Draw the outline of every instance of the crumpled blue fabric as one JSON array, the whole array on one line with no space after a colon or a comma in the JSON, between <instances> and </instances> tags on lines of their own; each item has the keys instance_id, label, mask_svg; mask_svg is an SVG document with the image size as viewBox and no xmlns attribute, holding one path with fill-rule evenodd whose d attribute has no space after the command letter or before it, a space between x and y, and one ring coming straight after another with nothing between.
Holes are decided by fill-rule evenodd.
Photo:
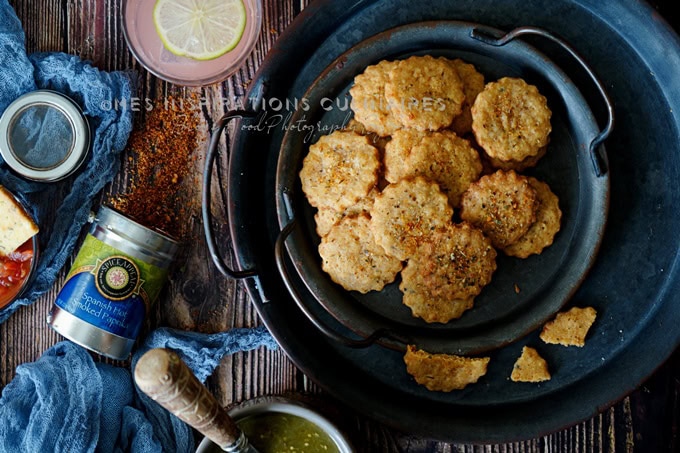
<instances>
[{"instance_id":1,"label":"crumpled blue fabric","mask_svg":"<svg viewBox=\"0 0 680 453\"><path fill-rule=\"evenodd\" d=\"M26 54L24 33L20 22L7 0L0 0L0 114L20 95L38 89L49 89L57 91L73 99L83 110L92 130L92 145L89 157L77 173L59 183L42 183L25 180L12 173L0 157L0 183L28 204L39 226L40 252L37 275L22 298L0 311L0 324L21 306L30 304L43 294L50 290L60 271L72 253L82 227L86 224L95 196L114 178L120 167L119 155L125 146L132 128L132 112L124 101L132 98L135 77L130 73L101 71L76 56L63 53L44 53ZM54 206L58 206L55 216L47 215L54 212Z\"/></svg>"},{"instance_id":2,"label":"crumpled blue fabric","mask_svg":"<svg viewBox=\"0 0 680 453\"><path fill-rule=\"evenodd\" d=\"M85 349L68 341L62 341L49 349L35 362L23 364L17 367L15 378L4 388L0 400L0 453L39 452L129 452L133 453L170 452L193 452L195 448L193 433L189 427L137 389L129 369L96 362ZM264 347L275 350L276 343L265 327L235 329L213 335L160 328L152 332L132 357L132 370L143 354L152 348L163 347L176 351L202 383L212 373L225 355Z\"/></svg>"}]
</instances>

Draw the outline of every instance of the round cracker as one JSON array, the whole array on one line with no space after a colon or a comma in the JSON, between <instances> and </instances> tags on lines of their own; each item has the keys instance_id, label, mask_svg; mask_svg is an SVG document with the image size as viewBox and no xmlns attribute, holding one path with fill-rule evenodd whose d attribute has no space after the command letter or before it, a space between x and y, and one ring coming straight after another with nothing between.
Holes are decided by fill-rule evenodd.
<instances>
[{"instance_id":1,"label":"round cracker","mask_svg":"<svg viewBox=\"0 0 680 453\"><path fill-rule=\"evenodd\" d=\"M454 118L461 113L465 95L462 82L456 70L446 60L429 56L413 56L399 62L389 71L389 79L385 85L385 96L392 110L393 116L406 127L422 130L437 130L450 126Z\"/></svg>"},{"instance_id":2,"label":"round cracker","mask_svg":"<svg viewBox=\"0 0 680 453\"><path fill-rule=\"evenodd\" d=\"M330 276L332 280L346 289L366 293L372 290L380 291L386 284L393 282L402 267L401 261L386 254L382 248L375 242L370 226L370 218L366 215L361 215L354 217L345 217L332 227L327 235L322 238L318 248L322 261L322 269Z\"/></svg>"},{"instance_id":3,"label":"round cracker","mask_svg":"<svg viewBox=\"0 0 680 453\"><path fill-rule=\"evenodd\" d=\"M536 192L526 177L513 171L499 170L492 174L484 176L470 186L463 195L461 205L461 217L483 231L491 240L494 247L502 249L515 242L527 232L536 219L538 201Z\"/></svg>"},{"instance_id":4,"label":"round cracker","mask_svg":"<svg viewBox=\"0 0 680 453\"><path fill-rule=\"evenodd\" d=\"M302 185L302 189L311 205L318 208L328 207L341 211L357 203L360 199L364 198L377 183L380 163L378 150L370 144L367 137L348 131L336 131L331 134L323 136L314 144L310 146L309 153L304 159L300 177Z\"/></svg>"},{"instance_id":5,"label":"round cracker","mask_svg":"<svg viewBox=\"0 0 680 453\"><path fill-rule=\"evenodd\" d=\"M450 224L434 233L428 242L421 244L402 272L402 280L400 288L404 294L404 303L410 307L414 316L420 317L429 322L445 322L461 315L466 310L472 307L472 298L479 294L485 286L489 284L496 267L496 253L489 239L479 230L466 223L456 225Z\"/></svg>"},{"instance_id":6,"label":"round cracker","mask_svg":"<svg viewBox=\"0 0 680 453\"><path fill-rule=\"evenodd\" d=\"M443 131L429 134L422 138L419 144L412 149L408 159L408 175L419 175L438 183L443 192L448 196L450 205L454 207L459 206L462 195L472 183L478 180L482 170L482 164L478 152L470 145L469 141L461 138L451 131Z\"/></svg>"},{"instance_id":7,"label":"round cracker","mask_svg":"<svg viewBox=\"0 0 680 453\"><path fill-rule=\"evenodd\" d=\"M555 195L547 184L532 177L528 177L529 182L536 192L539 203L536 214L536 220L526 233L515 242L502 250L508 255L520 258L526 258L533 254L540 254L544 249L552 244L555 236L560 229L562 212L559 207L559 198Z\"/></svg>"},{"instance_id":8,"label":"round cracker","mask_svg":"<svg viewBox=\"0 0 680 453\"><path fill-rule=\"evenodd\" d=\"M395 67L396 62L382 61L375 65L369 66L360 74L355 77L353 86L349 91L352 98L350 105L358 121L369 131L384 137L391 134L402 127L401 122L394 116L385 94L385 85L389 78L389 71Z\"/></svg>"},{"instance_id":9,"label":"round cracker","mask_svg":"<svg viewBox=\"0 0 680 453\"><path fill-rule=\"evenodd\" d=\"M548 144L551 127L551 112L548 107L547 100L535 87L518 78L505 77L495 82L488 83L476 99L471 109L473 121L472 126L476 140L484 149L490 157L506 161L521 161L538 153L540 149Z\"/></svg>"},{"instance_id":10,"label":"round cracker","mask_svg":"<svg viewBox=\"0 0 680 453\"><path fill-rule=\"evenodd\" d=\"M371 228L377 241L388 254L402 260L406 260L414 254L418 246L429 238L434 231L450 223L453 211L449 204L446 195L442 193L438 185L421 177L410 179L404 179L396 183L388 185L376 198L371 211Z\"/></svg>"}]
</instances>

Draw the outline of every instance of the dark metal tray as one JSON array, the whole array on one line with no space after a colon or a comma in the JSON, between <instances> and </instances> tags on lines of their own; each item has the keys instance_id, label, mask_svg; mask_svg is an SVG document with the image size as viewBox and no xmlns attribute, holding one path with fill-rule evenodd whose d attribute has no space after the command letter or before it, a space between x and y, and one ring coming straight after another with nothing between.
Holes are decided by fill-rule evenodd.
<instances>
[{"instance_id":1,"label":"dark metal tray","mask_svg":"<svg viewBox=\"0 0 680 453\"><path fill-rule=\"evenodd\" d=\"M609 179L605 150L601 143L610 132L613 124L613 107L609 106L610 117L604 132L600 130L585 100L568 77L545 56L518 39L527 35L556 40L543 30L520 27L508 33L475 24L455 21L416 22L388 30L354 46L329 65L304 94L309 109L297 109L290 118L289 124L315 125L314 131L287 130L282 141L277 170L277 210L281 230L294 222L298 225L283 236L297 275L306 283L304 288L288 287L303 311L309 306L319 304L349 329L363 337L372 337L386 346L404 350L405 342L434 353L479 354L511 343L540 326L558 311L577 289L594 262L604 231L609 201ZM321 268L317 250L319 239L315 231L314 212L301 191L298 174L310 144L329 131L345 125L351 112L346 107L353 78L368 66L383 60L406 57L415 53L460 58L474 65L490 81L506 76L522 78L538 86L547 97L553 113L551 139L547 155L528 173L548 183L559 196L563 214L561 231L554 244L540 255L524 260L499 256L497 269L491 283L475 300L475 306L460 318L444 323L429 324L413 316L402 300L397 281L378 292L360 293L346 291L334 283ZM289 271L282 254L277 256L282 276L290 283ZM608 100L602 88L602 99L595 99L603 105Z\"/></svg>"},{"instance_id":2,"label":"dark metal tray","mask_svg":"<svg viewBox=\"0 0 680 453\"><path fill-rule=\"evenodd\" d=\"M457 393L430 392L416 385L405 371L401 353L377 346L361 349L346 348L321 335L291 300L275 265L274 250L280 228L275 204L277 163L285 130L285 114L276 126L273 114L256 128L244 121L237 123L230 156L228 213L239 267L245 271L247 287L259 314L294 363L327 391L355 409L391 426L429 437L455 442L502 442L535 437L589 418L632 391L672 353L680 342L680 305L678 301L678 247L680 240L679 192L673 185L680 175L680 82L675 71L680 65L680 40L646 4L631 0L617 2L557 1L499 2L488 0L437 2L318 0L307 7L277 42L250 86L251 109L271 99L300 99L322 71L341 54L368 37L397 26L427 20L457 20L480 23L506 31L525 23L551 31L574 46L606 86L617 113L617 125L606 143L611 184L610 211L599 254L588 276L570 300L572 305L590 305L598 309L598 318L584 349L544 345L535 332L491 353L489 372L480 382ZM597 106L598 93L582 70L559 47L527 36L527 41L553 60L580 89L602 123L607 113ZM536 346L548 361L554 378L542 384L511 383L508 379L512 364L524 345ZM314 315L351 337L351 333L320 307Z\"/></svg>"}]
</instances>

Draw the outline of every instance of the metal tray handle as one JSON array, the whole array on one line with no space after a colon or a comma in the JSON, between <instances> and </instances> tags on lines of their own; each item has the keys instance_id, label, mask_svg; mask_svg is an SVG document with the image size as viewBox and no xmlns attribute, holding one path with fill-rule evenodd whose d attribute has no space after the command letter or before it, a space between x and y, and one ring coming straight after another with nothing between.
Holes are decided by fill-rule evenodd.
<instances>
[{"instance_id":1,"label":"metal tray handle","mask_svg":"<svg viewBox=\"0 0 680 453\"><path fill-rule=\"evenodd\" d=\"M604 101L607 111L608 118L605 126L591 141L589 147L589 153L597 176L602 176L608 171L606 160L599 150L600 145L606 140L613 130L614 124L614 109L613 104L601 82L590 67L585 61L567 42L545 30L537 27L527 26L516 28L505 34L499 37L492 34L488 31L480 28L476 28L471 31L471 38L493 46L502 46L523 35L537 35L552 41L560 46L570 54L582 67L594 83Z\"/></svg>"},{"instance_id":2,"label":"metal tray handle","mask_svg":"<svg viewBox=\"0 0 680 453\"><path fill-rule=\"evenodd\" d=\"M297 221L293 218L283 229L277 238L275 245L275 255L277 267L286 287L296 304L305 315L323 335L336 342L345 346L358 349L368 347L374 345L382 339L390 339L405 346L410 343L386 328L378 329L365 337L355 338L351 338L343 335L337 332L327 325L318 317L314 314L304 302L294 283L292 282L285 263L286 257L285 246L285 242L297 225Z\"/></svg>"},{"instance_id":3,"label":"metal tray handle","mask_svg":"<svg viewBox=\"0 0 680 453\"><path fill-rule=\"evenodd\" d=\"M242 279L257 276L256 270L249 270L237 271L232 269L226 264L217 247L215 235L212 228L211 195L211 187L213 167L218 151L219 142L223 131L231 120L235 119L250 118L255 118L257 113L241 110L233 110L228 112L219 119L211 134L211 138L206 156L203 176L202 195L202 216L206 241L211 258L219 271L225 276L235 279Z\"/></svg>"}]
</instances>

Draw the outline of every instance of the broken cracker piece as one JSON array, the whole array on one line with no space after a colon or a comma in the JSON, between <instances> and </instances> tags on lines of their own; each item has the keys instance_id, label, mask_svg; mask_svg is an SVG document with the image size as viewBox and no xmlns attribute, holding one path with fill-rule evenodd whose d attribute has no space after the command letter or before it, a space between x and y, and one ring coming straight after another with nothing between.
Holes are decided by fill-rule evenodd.
<instances>
[{"instance_id":1,"label":"broken cracker piece","mask_svg":"<svg viewBox=\"0 0 680 453\"><path fill-rule=\"evenodd\" d=\"M514 382L543 382L551 379L551 375L548 369L547 363L538 353L535 349L527 346L523 346L522 353L515 363L511 375L511 380Z\"/></svg>"},{"instance_id":2,"label":"broken cracker piece","mask_svg":"<svg viewBox=\"0 0 680 453\"><path fill-rule=\"evenodd\" d=\"M575 307L566 312L558 313L554 320L545 324L539 337L546 343L551 344L559 344L565 346L574 346L583 347L585 344L585 339L588 331L594 322L597 314L596 310L591 307L581 308Z\"/></svg>"},{"instance_id":3,"label":"broken cracker piece","mask_svg":"<svg viewBox=\"0 0 680 453\"><path fill-rule=\"evenodd\" d=\"M445 354L433 354L418 349L412 345L408 345L404 360L406 364L408 373L415 378L416 382L424 386L429 390L436 391L448 392L465 388L468 384L476 383L478 379L486 374L490 357L474 358Z\"/></svg>"}]
</instances>

